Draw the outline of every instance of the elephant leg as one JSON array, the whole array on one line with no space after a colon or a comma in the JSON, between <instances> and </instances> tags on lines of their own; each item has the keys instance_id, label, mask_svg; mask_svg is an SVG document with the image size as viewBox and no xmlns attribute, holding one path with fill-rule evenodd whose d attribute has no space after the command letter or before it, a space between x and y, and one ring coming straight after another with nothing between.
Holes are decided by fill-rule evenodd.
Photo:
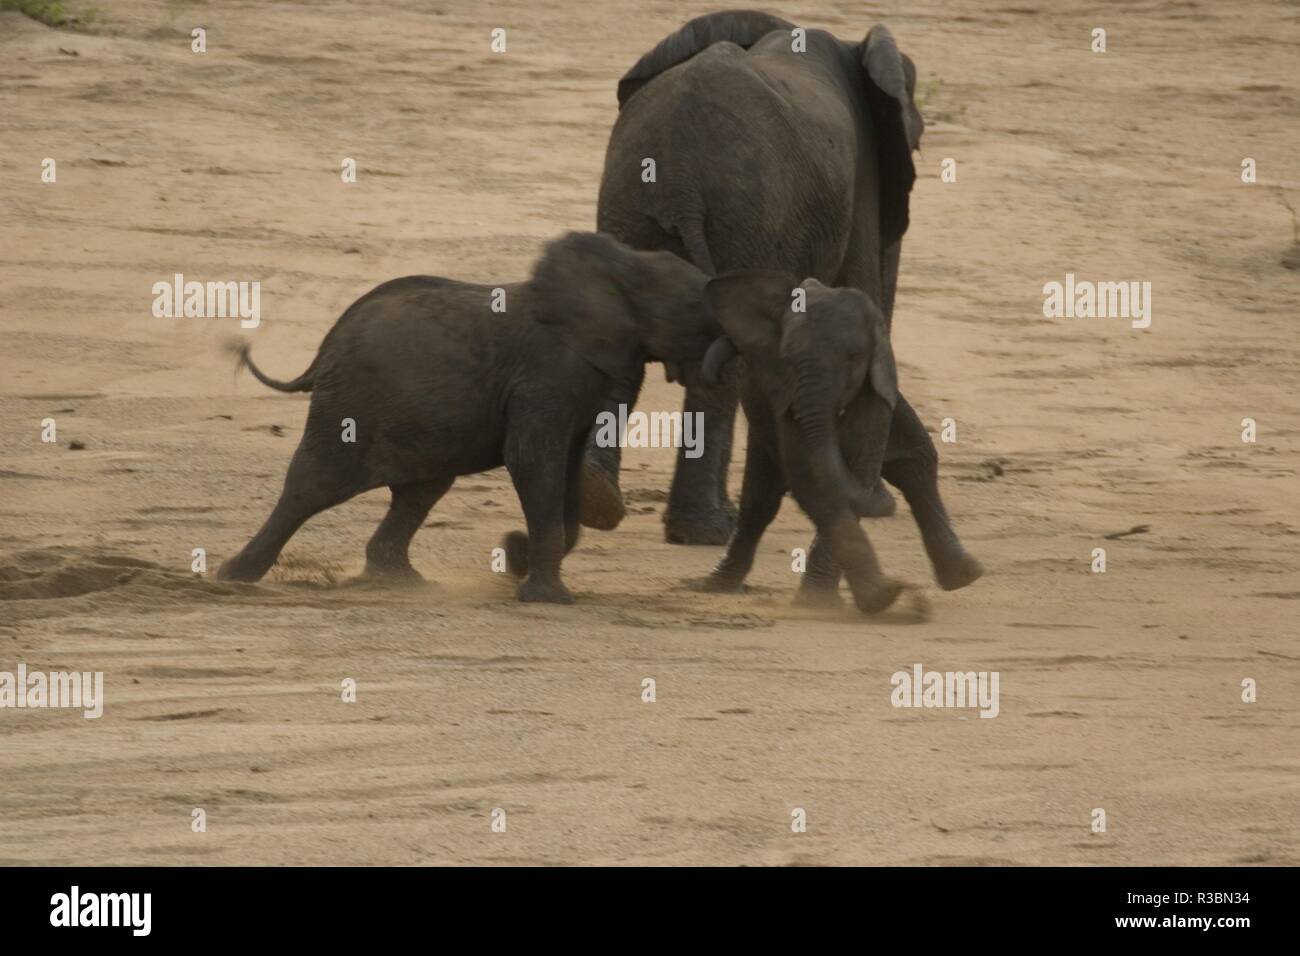
<instances>
[{"instance_id":1,"label":"elephant leg","mask_svg":"<svg viewBox=\"0 0 1300 956\"><path fill-rule=\"evenodd\" d=\"M866 615L885 610L903 590L902 584L884 575L874 550L848 500L809 480L806 463L791 454L786 459L795 500L816 526L816 563L809 566L825 585L832 577L831 567L842 568L853 594L855 606ZM829 560L821 555L823 549L829 550Z\"/></svg>"},{"instance_id":2,"label":"elephant leg","mask_svg":"<svg viewBox=\"0 0 1300 956\"><path fill-rule=\"evenodd\" d=\"M883 482L877 479L866 502L866 506L858 516L876 518L891 517L896 513L897 505L896 501Z\"/></svg>"},{"instance_id":3,"label":"elephant leg","mask_svg":"<svg viewBox=\"0 0 1300 956\"><path fill-rule=\"evenodd\" d=\"M580 537L581 527L580 517L584 499L585 490L582 483L583 470L587 460L587 446L580 442L571 453L565 480L563 517L564 531L564 555L568 554L576 545ZM508 572L517 577L527 577L529 568L529 536L526 532L515 531L507 534L504 544Z\"/></svg>"},{"instance_id":4,"label":"elephant leg","mask_svg":"<svg viewBox=\"0 0 1300 956\"><path fill-rule=\"evenodd\" d=\"M669 543L693 545L721 545L727 542L736 524L735 511L727 497L726 485L739 394L733 376L726 376L718 386L691 385L687 387L683 415L702 414L703 446L699 458L687 458L685 448L679 450L677 465L664 516L665 538Z\"/></svg>"},{"instance_id":5,"label":"elephant leg","mask_svg":"<svg viewBox=\"0 0 1300 956\"><path fill-rule=\"evenodd\" d=\"M271 514L261 528L237 555L223 563L218 572L218 579L249 582L260 580L272 566L288 540L309 518L366 490L338 473L332 458L322 458L300 445L290 464L281 495Z\"/></svg>"},{"instance_id":6,"label":"elephant leg","mask_svg":"<svg viewBox=\"0 0 1300 956\"><path fill-rule=\"evenodd\" d=\"M842 574L841 566L835 561L829 541L818 533L814 537L808 556L808 563L796 599L796 603L812 606L836 606L842 603L838 590Z\"/></svg>"},{"instance_id":7,"label":"elephant leg","mask_svg":"<svg viewBox=\"0 0 1300 956\"><path fill-rule=\"evenodd\" d=\"M704 590L733 592L741 590L745 578L752 567L758 544L766 529L779 511L785 491L785 482L779 465L759 442L752 442L747 454L736 530L729 543L725 555L711 573L704 585Z\"/></svg>"},{"instance_id":8,"label":"elephant leg","mask_svg":"<svg viewBox=\"0 0 1300 956\"><path fill-rule=\"evenodd\" d=\"M620 489L621 448L616 441L611 447L596 444L600 429L593 427L587 438L585 457L582 466L580 481L580 523L599 530L611 530L617 527L626 514L626 508ZM621 405L630 412L635 406L644 376L643 371L635 382L618 384L608 397L602 410L618 419Z\"/></svg>"},{"instance_id":9,"label":"elephant leg","mask_svg":"<svg viewBox=\"0 0 1300 956\"><path fill-rule=\"evenodd\" d=\"M956 535L939 493L938 484L938 455L932 440L912 408L900 394L891 422L890 434L882 471L884 478L901 492L911 508L938 583L945 590L954 590L967 586L984 574L981 563L967 552Z\"/></svg>"},{"instance_id":10,"label":"elephant leg","mask_svg":"<svg viewBox=\"0 0 1300 956\"><path fill-rule=\"evenodd\" d=\"M511 439L507 445L505 460L518 494L527 524L527 549L522 568L517 565L514 570L524 575L517 588L517 595L521 601L572 604L574 599L560 579L560 566L566 550L565 516L566 502L566 476L570 469L565 446L537 438L547 430L547 422L522 422L519 432L526 437ZM508 567L512 550L519 552L517 532L507 538L505 544Z\"/></svg>"},{"instance_id":11,"label":"elephant leg","mask_svg":"<svg viewBox=\"0 0 1300 956\"><path fill-rule=\"evenodd\" d=\"M828 521L824 518L817 523L818 537L826 537L834 561L842 567L847 578L857 607L864 614L878 613L890 606L902 591L902 584L884 575L871 543L859 525L857 517L847 508L841 508Z\"/></svg>"},{"instance_id":12,"label":"elephant leg","mask_svg":"<svg viewBox=\"0 0 1300 956\"><path fill-rule=\"evenodd\" d=\"M568 555L576 545L581 535L581 516L584 492L582 483L586 445L585 440L577 442L570 450L565 476L563 513L562 517L564 532L564 555Z\"/></svg>"},{"instance_id":13,"label":"elephant leg","mask_svg":"<svg viewBox=\"0 0 1300 956\"><path fill-rule=\"evenodd\" d=\"M430 510L454 483L454 477L391 486L391 503L388 511L367 545L365 575L370 576L384 576L421 580L421 576L411 565L409 559L410 541L423 523Z\"/></svg>"}]
</instances>

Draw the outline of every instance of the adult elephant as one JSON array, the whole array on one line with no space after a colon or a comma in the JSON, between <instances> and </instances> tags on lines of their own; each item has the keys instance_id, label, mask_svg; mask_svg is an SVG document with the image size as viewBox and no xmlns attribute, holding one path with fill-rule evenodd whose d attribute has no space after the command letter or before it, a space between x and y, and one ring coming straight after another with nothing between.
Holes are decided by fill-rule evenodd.
<instances>
[{"instance_id":1,"label":"adult elephant","mask_svg":"<svg viewBox=\"0 0 1300 956\"><path fill-rule=\"evenodd\" d=\"M913 99L917 71L884 26L873 27L862 42L847 43L822 30L799 30L785 20L758 11L729 11L695 18L651 49L624 76L618 84L619 116L611 134L598 201L597 228L636 248L670 250L712 275L741 270L777 270L861 290L891 319L903 236L907 228L909 195L916 176L911 154L918 147L924 123ZM692 460L680 454L664 518L668 541L689 544L725 544L735 520L725 487L737 401L734 380L715 385L688 380L684 411L705 413L704 455ZM953 590L974 581L983 571L957 540L937 489L937 451L915 412L900 394L894 410L882 476L909 501L940 585ZM590 447L584 483L584 521L610 527L622 517L618 449ZM611 397L610 407L634 402L640 381ZM874 501L877 511L892 511L892 500L881 486Z\"/></svg>"}]
</instances>

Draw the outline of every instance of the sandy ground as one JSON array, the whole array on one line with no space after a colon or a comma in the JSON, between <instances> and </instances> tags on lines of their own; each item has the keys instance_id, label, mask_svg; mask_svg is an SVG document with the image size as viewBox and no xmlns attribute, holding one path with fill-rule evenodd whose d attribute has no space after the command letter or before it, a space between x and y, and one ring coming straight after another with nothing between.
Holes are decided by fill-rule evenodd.
<instances>
[{"instance_id":1,"label":"sandy ground","mask_svg":"<svg viewBox=\"0 0 1300 956\"><path fill-rule=\"evenodd\" d=\"M663 544L660 520L672 452L632 450L625 480L634 513L616 533L588 533L564 567L577 607L520 606L488 555L521 514L504 472L462 478L414 541L413 561L438 586L402 591L352 583L388 495L377 491L311 521L263 585L229 587L190 572L191 549L206 548L211 569L241 546L270 510L308 405L233 375L217 346L236 321L153 318L151 284L171 277L261 280L263 322L251 335L257 360L273 375L297 375L343 306L381 280L415 272L494 282L523 277L542 242L567 228L590 228L617 76L657 39L709 5L511 1L491 5L416 0L191 4L114 0L98 35L80 35L0 14L0 667L105 672L107 707L97 722L67 710L0 710L0 863L1300 864L1300 681L1297 469L1300 278L1294 263L1300 6L1263 0L1132 4L825 3L772 10L852 39L884 20L920 67L927 127L894 327L904 389L933 431L953 417L959 441L941 446L944 491L963 536L989 574L961 593L936 591L907 510L868 528L889 570L924 587L928 619L901 611L873 620L795 610L790 550L807 544L810 526L790 502L764 541L749 595L705 597L682 585L710 568L719 551ZM1121 319L1044 319L1042 285L1065 276L1153 282L1153 326L1140 332ZM890 674L919 662L928 669L999 672L1001 714L892 708ZM643 408L674 409L681 393L652 369ZM193 25L208 28L208 53L189 52ZM340 183L342 157L359 160L359 182ZM508 28L506 55L487 49L495 26ZM1095 26L1108 29L1108 53L1089 52ZM40 183L42 158L57 159L57 184ZM1257 160L1259 183L1241 183L1242 158ZM1107 548L1108 572L1090 573L1093 548ZM1258 442L1241 442L1242 418L1257 419ZM358 702L341 702L342 679L357 680ZM945 157L957 159L957 183L940 182ZM57 420L57 444L39 441L46 417ZM191 832L192 809L206 810L207 833ZM1107 811L1107 832L1091 832L1093 808ZM1257 681L1258 702L1241 701L1245 678Z\"/></svg>"}]
</instances>

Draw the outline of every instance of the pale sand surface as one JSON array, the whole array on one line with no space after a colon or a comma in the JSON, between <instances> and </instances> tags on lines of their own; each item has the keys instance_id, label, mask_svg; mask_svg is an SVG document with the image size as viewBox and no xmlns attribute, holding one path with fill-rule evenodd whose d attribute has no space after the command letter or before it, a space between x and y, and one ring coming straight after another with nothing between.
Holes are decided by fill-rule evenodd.
<instances>
[{"instance_id":1,"label":"pale sand surface","mask_svg":"<svg viewBox=\"0 0 1300 956\"><path fill-rule=\"evenodd\" d=\"M941 446L943 488L960 531L989 574L964 592L936 590L907 509L868 528L888 570L922 586L929 618L813 614L792 608L791 549L807 545L810 527L790 501L764 540L747 596L704 596L681 583L708 571L719 550L665 545L660 521L673 453L632 450L624 483L634 512L616 533L588 532L564 567L576 607L518 605L488 555L521 514L504 472L462 478L414 541L413 561L438 587L398 591L349 584L388 496L378 491L312 520L262 586L227 587L189 573L191 548L206 547L212 568L244 544L271 508L308 405L233 374L218 345L235 321L152 318L150 285L169 276L263 281L263 325L250 333L261 367L284 379L299 373L342 308L380 280L418 272L491 282L522 278L546 238L591 224L618 76L660 37L711 5L637 2L189 3L119 0L97 36L51 30L11 13L0 22L0 668L103 670L108 690L102 720L60 710L0 710L0 863L1300 864L1300 578L1297 474L1300 272L1284 267L1300 196L1295 2L1047 3L827 3L770 9L852 39L883 20L920 67L927 122L894 327L904 389L931 429L953 417L959 441ZM1139 332L1120 319L1045 320L1041 285L1065 275L1153 282L1153 327ZM914 665L1001 673L1001 714L891 708L890 674ZM651 368L643 408L674 409L681 392ZM192 25L208 27L208 53L189 52ZM1108 28L1109 53L1088 51L1092 27ZM488 52L494 26L508 28L508 54ZM340 183L342 157L358 158L359 183ZM43 418L57 419L59 444L38 441ZM58 159L57 185L38 181L45 156ZM1242 157L1257 159L1260 182L1240 182ZM1093 548L1107 548L1108 573L1089 573ZM1258 420L1258 443L1239 440L1244 416ZM942 158L957 159L958 182L939 181ZM358 703L339 701L345 677L359 682ZM791 809L807 810L807 833L791 833ZM1093 808L1107 811L1107 833L1090 832ZM194 807L207 811L207 833L190 832ZM1240 701L1244 678L1258 681L1258 702ZM657 703L641 702L644 677L657 681ZM507 811L507 832L490 831L495 807Z\"/></svg>"}]
</instances>

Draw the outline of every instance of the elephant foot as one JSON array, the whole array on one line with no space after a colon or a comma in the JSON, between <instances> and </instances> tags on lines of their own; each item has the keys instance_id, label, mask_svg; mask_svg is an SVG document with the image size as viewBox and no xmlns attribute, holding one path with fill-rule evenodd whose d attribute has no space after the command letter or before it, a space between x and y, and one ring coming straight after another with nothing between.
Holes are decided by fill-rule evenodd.
<instances>
[{"instance_id":1,"label":"elephant foot","mask_svg":"<svg viewBox=\"0 0 1300 956\"><path fill-rule=\"evenodd\" d=\"M504 538L502 544L505 554L507 572L516 578L523 578L527 576L529 567L528 558L528 537L524 532L514 531L508 533Z\"/></svg>"},{"instance_id":2,"label":"elephant foot","mask_svg":"<svg viewBox=\"0 0 1300 956\"><path fill-rule=\"evenodd\" d=\"M670 544L723 546L728 543L736 524L735 508L725 505L705 512L682 512L670 510L664 515L665 539Z\"/></svg>"},{"instance_id":3,"label":"elephant foot","mask_svg":"<svg viewBox=\"0 0 1300 956\"><path fill-rule=\"evenodd\" d=\"M731 593L735 594L744 593L745 587L743 578L738 578L733 575L714 572L705 577L692 582L699 591L707 593Z\"/></svg>"},{"instance_id":4,"label":"elephant foot","mask_svg":"<svg viewBox=\"0 0 1300 956\"><path fill-rule=\"evenodd\" d=\"M242 556L237 556L224 562L217 571L217 580L250 583L259 581L263 577L265 572L260 572L246 561L242 560Z\"/></svg>"},{"instance_id":5,"label":"elephant foot","mask_svg":"<svg viewBox=\"0 0 1300 956\"><path fill-rule=\"evenodd\" d=\"M864 589L854 589L854 603L861 613L868 615L879 613L891 606L904 589L903 583L889 578L880 578Z\"/></svg>"},{"instance_id":6,"label":"elephant foot","mask_svg":"<svg viewBox=\"0 0 1300 956\"><path fill-rule=\"evenodd\" d=\"M960 549L934 565L935 578L940 587L946 591L956 590L967 586L982 576L984 572L983 566L977 559L964 549Z\"/></svg>"},{"instance_id":7,"label":"elephant foot","mask_svg":"<svg viewBox=\"0 0 1300 956\"><path fill-rule=\"evenodd\" d=\"M612 530L618 526L626 514L626 508L616 476L588 457L583 464L579 521L583 526L599 530Z\"/></svg>"},{"instance_id":8,"label":"elephant foot","mask_svg":"<svg viewBox=\"0 0 1300 956\"><path fill-rule=\"evenodd\" d=\"M425 583L425 578L407 562L400 564L383 564L373 563L368 561L361 576L365 580L380 582L389 585L417 585Z\"/></svg>"},{"instance_id":9,"label":"elephant foot","mask_svg":"<svg viewBox=\"0 0 1300 956\"><path fill-rule=\"evenodd\" d=\"M520 601L527 602L550 603L565 605L570 605L574 603L574 597L562 583L557 580L545 581L530 576L521 581L517 589L517 596Z\"/></svg>"},{"instance_id":10,"label":"elephant foot","mask_svg":"<svg viewBox=\"0 0 1300 956\"><path fill-rule=\"evenodd\" d=\"M796 594L793 602L796 606L819 609L833 609L842 607L844 603L843 598L837 588L823 587L801 585Z\"/></svg>"},{"instance_id":11,"label":"elephant foot","mask_svg":"<svg viewBox=\"0 0 1300 956\"><path fill-rule=\"evenodd\" d=\"M890 517L896 513L897 503L895 498L884 485L883 481L878 480L859 513L859 517L879 518Z\"/></svg>"}]
</instances>

